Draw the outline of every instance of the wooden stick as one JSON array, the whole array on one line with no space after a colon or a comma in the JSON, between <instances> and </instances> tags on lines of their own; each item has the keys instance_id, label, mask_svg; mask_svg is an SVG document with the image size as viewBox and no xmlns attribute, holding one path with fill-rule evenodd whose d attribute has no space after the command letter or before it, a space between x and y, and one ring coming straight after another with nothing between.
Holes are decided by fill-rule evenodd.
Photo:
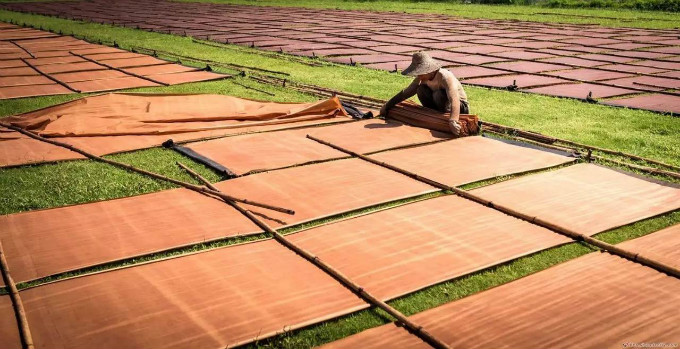
<instances>
[{"instance_id":1,"label":"wooden stick","mask_svg":"<svg viewBox=\"0 0 680 349\"><path fill-rule=\"evenodd\" d=\"M254 215L248 210L243 208L235 202L228 200L224 200L229 204L250 219L250 220L272 236L275 240L299 255L319 268L337 280L368 303L385 311L392 316L408 330L435 348L440 349L446 349L450 348L447 344L433 336L421 326L416 324L402 313L386 303L380 300L365 290L339 271L308 251L292 242L284 236ZM216 191L219 190L203 177L182 164L177 164L201 181L209 188Z\"/></svg>"},{"instance_id":2,"label":"wooden stick","mask_svg":"<svg viewBox=\"0 0 680 349\"><path fill-rule=\"evenodd\" d=\"M21 61L40 74L45 77L70 90L77 93L80 93L81 91L74 88L70 86L64 82L58 79L51 75L44 72L34 65L23 58L21 58Z\"/></svg>"},{"instance_id":3,"label":"wooden stick","mask_svg":"<svg viewBox=\"0 0 680 349\"><path fill-rule=\"evenodd\" d=\"M164 86L169 86L170 84L163 82L147 77L134 73L130 72L120 68L114 67L108 64L94 60L83 55L79 54L69 51L69 53L73 55L93 63L100 65L109 69L117 71L137 78L145 80Z\"/></svg>"},{"instance_id":4,"label":"wooden stick","mask_svg":"<svg viewBox=\"0 0 680 349\"><path fill-rule=\"evenodd\" d=\"M311 136L307 135L308 138L335 149L369 162L405 175L414 179L441 189L450 191L461 197L494 209L509 215L529 222L548 229L571 238L577 241L582 241L614 254L630 260L647 266L680 279L680 269L670 265L663 263L616 246L541 219L541 218L530 216L505 206L491 202L467 191L451 186L446 185L392 165L374 159Z\"/></svg>"},{"instance_id":5,"label":"wooden stick","mask_svg":"<svg viewBox=\"0 0 680 349\"><path fill-rule=\"evenodd\" d=\"M1 243L0 246L0 269L5 284L9 290L9 294L15 311L15 315L17 319L22 346L25 349L33 349L34 347L33 341L28 322L21 298L13 278L11 277L9 268Z\"/></svg>"},{"instance_id":6,"label":"wooden stick","mask_svg":"<svg viewBox=\"0 0 680 349\"><path fill-rule=\"evenodd\" d=\"M292 215L296 214L294 210L279 207L246 199L234 197L215 190L185 182L168 177L152 172L141 169L122 163L104 158L87 152L69 144L45 138L27 130L6 123L0 122L0 126L14 130L34 139L65 148L85 156L90 159L102 162L119 167L151 177L159 180L166 181L198 192L216 196L226 200L231 200L254 206L260 207Z\"/></svg>"}]
</instances>

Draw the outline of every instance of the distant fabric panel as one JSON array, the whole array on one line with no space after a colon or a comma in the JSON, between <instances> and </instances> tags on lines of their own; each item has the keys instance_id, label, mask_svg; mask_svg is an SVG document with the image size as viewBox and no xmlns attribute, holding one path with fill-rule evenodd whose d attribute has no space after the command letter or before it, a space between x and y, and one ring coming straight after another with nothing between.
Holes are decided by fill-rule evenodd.
<instances>
[{"instance_id":1,"label":"distant fabric panel","mask_svg":"<svg viewBox=\"0 0 680 349\"><path fill-rule=\"evenodd\" d=\"M399 167L444 184L452 186L458 186L495 177L545 168L575 161L574 159L566 156L523 146L514 145L506 142L485 137L477 136L461 138L440 143L407 149L393 151L371 155L370 157L394 166Z\"/></svg>"},{"instance_id":2,"label":"distant fabric panel","mask_svg":"<svg viewBox=\"0 0 680 349\"><path fill-rule=\"evenodd\" d=\"M168 260L53 283L21 291L36 348L131 348L144 349L167 348L222 348L267 337L294 328L318 322L367 307L360 299L327 274L272 240L224 248Z\"/></svg>"},{"instance_id":3,"label":"distant fabric panel","mask_svg":"<svg viewBox=\"0 0 680 349\"><path fill-rule=\"evenodd\" d=\"M13 306L9 295L0 295L0 342L3 348L12 349L21 349L22 345L19 333L19 329L16 318Z\"/></svg>"},{"instance_id":4,"label":"distant fabric panel","mask_svg":"<svg viewBox=\"0 0 680 349\"><path fill-rule=\"evenodd\" d=\"M641 254L647 257L675 267L680 269L680 223L657 232L645 236L621 243L620 246Z\"/></svg>"},{"instance_id":5,"label":"distant fabric panel","mask_svg":"<svg viewBox=\"0 0 680 349\"><path fill-rule=\"evenodd\" d=\"M377 297L384 300L392 299L429 286L544 249L573 241L568 238L470 201L456 196L447 196L419 202L315 228L291 235L290 239L339 270Z\"/></svg>"},{"instance_id":6,"label":"distant fabric panel","mask_svg":"<svg viewBox=\"0 0 680 349\"><path fill-rule=\"evenodd\" d=\"M558 170L515 179L474 190L472 192L492 202L510 207L518 211L579 232L590 235L631 223L680 208L680 190L670 185L665 185L593 164L579 164Z\"/></svg>"},{"instance_id":7,"label":"distant fabric panel","mask_svg":"<svg viewBox=\"0 0 680 349\"><path fill-rule=\"evenodd\" d=\"M107 201L0 216L0 238L15 281L19 282L92 265L194 243L199 243L225 237L261 231L250 220L222 201L185 189L175 189L160 192Z\"/></svg>"},{"instance_id":8,"label":"distant fabric panel","mask_svg":"<svg viewBox=\"0 0 680 349\"><path fill-rule=\"evenodd\" d=\"M503 348L564 348L583 349L620 348L626 343L676 343L680 335L680 314L676 311L680 306L679 280L652 269L609 254L596 252L512 282L418 314L411 318L453 348L477 349L498 347L500 341ZM325 349L338 348L378 348L423 349L429 346L402 328L389 324L320 347Z\"/></svg>"}]
</instances>

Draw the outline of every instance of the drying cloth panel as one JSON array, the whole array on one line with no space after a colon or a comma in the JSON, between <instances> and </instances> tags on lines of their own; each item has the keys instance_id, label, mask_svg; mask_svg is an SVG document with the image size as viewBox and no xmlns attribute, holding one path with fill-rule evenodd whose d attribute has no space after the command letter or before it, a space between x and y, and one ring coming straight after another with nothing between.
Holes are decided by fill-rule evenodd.
<instances>
[{"instance_id":1,"label":"drying cloth panel","mask_svg":"<svg viewBox=\"0 0 680 349\"><path fill-rule=\"evenodd\" d=\"M412 126L393 120L387 121L376 119L366 120L336 126L310 129L307 134L347 149L360 153L368 153L407 145L430 142L441 140L449 139L450 135L440 132Z\"/></svg>"},{"instance_id":2,"label":"drying cloth panel","mask_svg":"<svg viewBox=\"0 0 680 349\"><path fill-rule=\"evenodd\" d=\"M77 278L21 291L36 348L113 348L153 349L158 348L199 348L211 349L229 347L241 342L267 337L289 328L317 322L363 308L366 304L339 283L311 264L272 240L224 248L174 259Z\"/></svg>"},{"instance_id":3,"label":"drying cloth panel","mask_svg":"<svg viewBox=\"0 0 680 349\"><path fill-rule=\"evenodd\" d=\"M98 155L102 155L157 146L170 138L176 141L184 141L249 132L272 130L307 125L328 123L348 120L337 98L313 103L292 104L251 101L223 95L166 95L132 94L105 94L84 98L5 119L1 121L48 136ZM59 156L46 156L42 154L44 148L25 136L25 140L8 143L0 142L0 166L7 166L79 158L66 152ZM84 137L88 134L101 134L100 136ZM21 156L16 155L18 149L23 149ZM123 131L130 126L130 135ZM146 132L147 136L139 137Z\"/></svg>"},{"instance_id":4,"label":"drying cloth panel","mask_svg":"<svg viewBox=\"0 0 680 349\"><path fill-rule=\"evenodd\" d=\"M13 349L18 349L22 348L17 322L13 306L9 295L0 295L0 341L2 348Z\"/></svg>"},{"instance_id":5,"label":"drying cloth panel","mask_svg":"<svg viewBox=\"0 0 680 349\"><path fill-rule=\"evenodd\" d=\"M20 282L91 265L184 245L230 236L261 231L251 221L222 201L185 189L174 189L165 191L114 200L0 216L0 237L15 281Z\"/></svg>"},{"instance_id":6,"label":"drying cloth panel","mask_svg":"<svg viewBox=\"0 0 680 349\"><path fill-rule=\"evenodd\" d=\"M620 244L620 246L631 250L641 254L649 258L671 265L676 268L680 268L680 224L679 224L648 235L632 240Z\"/></svg>"},{"instance_id":7,"label":"drying cloth panel","mask_svg":"<svg viewBox=\"0 0 680 349\"><path fill-rule=\"evenodd\" d=\"M656 183L617 171L591 164L579 164L573 166L549 172L524 177L474 190L473 193L493 202L581 233L590 235L680 208L680 189Z\"/></svg>"},{"instance_id":8,"label":"drying cloth panel","mask_svg":"<svg viewBox=\"0 0 680 349\"><path fill-rule=\"evenodd\" d=\"M411 319L454 348L495 348L500 346L513 349L532 348L598 349L607 348L622 348L623 343L677 343L680 336L680 311L680 281L655 270L606 253L593 253L527 277L415 315ZM390 324L369 330L322 347L326 349L335 348L396 348L405 349L430 347L403 329Z\"/></svg>"},{"instance_id":9,"label":"drying cloth panel","mask_svg":"<svg viewBox=\"0 0 680 349\"><path fill-rule=\"evenodd\" d=\"M413 196L437 190L433 187L411 179L405 176L359 159L345 159L306 166L296 167L242 177L217 183L216 187L225 192L238 197L243 197L256 201L265 202L295 210L296 214L292 216L283 213L245 205L274 226L288 225L320 218L385 202Z\"/></svg>"},{"instance_id":10,"label":"drying cloth panel","mask_svg":"<svg viewBox=\"0 0 680 349\"><path fill-rule=\"evenodd\" d=\"M317 102L292 104L254 101L223 95L199 95L106 94L87 97L55 106L3 119L3 121L48 137L134 135L155 135L210 130L276 123L277 121L296 118L297 120L313 118L317 119L336 116L347 116L337 97Z\"/></svg>"},{"instance_id":11,"label":"drying cloth panel","mask_svg":"<svg viewBox=\"0 0 680 349\"><path fill-rule=\"evenodd\" d=\"M190 144L188 147L198 153L226 167L237 174L242 175L252 171L273 169L316 161L346 157L346 154L307 138L306 135L310 129L292 130L271 133L264 133L231 137Z\"/></svg>"},{"instance_id":12,"label":"drying cloth panel","mask_svg":"<svg viewBox=\"0 0 680 349\"><path fill-rule=\"evenodd\" d=\"M456 196L446 196L415 203L304 231L290 236L291 240L333 266L380 299L386 300L395 298L422 288L547 248L573 241L558 234Z\"/></svg>"},{"instance_id":13,"label":"drying cloth panel","mask_svg":"<svg viewBox=\"0 0 680 349\"><path fill-rule=\"evenodd\" d=\"M2 128L0 128L0 166L11 166L37 162L45 162L68 159L82 159L84 156L64 148L29 138L17 132Z\"/></svg>"},{"instance_id":14,"label":"drying cloth panel","mask_svg":"<svg viewBox=\"0 0 680 349\"><path fill-rule=\"evenodd\" d=\"M510 144L506 142L479 136L462 138L440 143L407 149L393 151L371 155L375 159L418 174L424 177L452 186L456 186L504 175L540 169L574 161L574 159L569 157L542 150Z\"/></svg>"}]
</instances>

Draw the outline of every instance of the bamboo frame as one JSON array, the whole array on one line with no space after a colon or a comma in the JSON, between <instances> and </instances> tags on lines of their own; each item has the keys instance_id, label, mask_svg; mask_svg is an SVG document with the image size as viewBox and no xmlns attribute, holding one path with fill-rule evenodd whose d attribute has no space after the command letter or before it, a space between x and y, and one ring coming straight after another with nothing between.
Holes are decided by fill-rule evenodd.
<instances>
[{"instance_id":1,"label":"bamboo frame","mask_svg":"<svg viewBox=\"0 0 680 349\"><path fill-rule=\"evenodd\" d=\"M81 93L81 91L74 88L70 86L64 82L56 78L51 75L44 72L31 63L26 60L25 58L21 58L21 61L28 66L43 76L49 79L66 88L71 91L78 93Z\"/></svg>"},{"instance_id":2,"label":"bamboo frame","mask_svg":"<svg viewBox=\"0 0 680 349\"><path fill-rule=\"evenodd\" d=\"M348 288L354 293L368 303L381 309L397 319L407 330L417 336L425 342L438 349L446 349L450 348L447 344L433 336L421 326L409 319L402 313L386 303L380 300L365 290L339 271L308 251L298 246L289 240L283 235L255 216L248 210L243 208L236 203L230 200L224 200L230 205L236 209L269 234L278 242L313 264ZM201 181L209 188L217 191L218 189L203 177L197 173L180 163L178 163L179 166Z\"/></svg>"},{"instance_id":3,"label":"bamboo frame","mask_svg":"<svg viewBox=\"0 0 680 349\"><path fill-rule=\"evenodd\" d=\"M295 214L294 210L279 207L242 198L234 197L215 190L185 182L142 169L137 168L133 166L104 158L90 153L66 143L45 138L30 131L2 122L0 122L0 126L19 132L31 138L44 142L65 148L80 154L90 159L108 164L141 174L156 179L172 183L197 192L216 196L225 200L231 200L284 213L291 215Z\"/></svg>"},{"instance_id":4,"label":"bamboo frame","mask_svg":"<svg viewBox=\"0 0 680 349\"><path fill-rule=\"evenodd\" d=\"M441 189L450 191L459 196L499 211L519 219L524 220L568 237L576 241L581 241L589 244L616 255L655 269L674 277L680 278L680 269L670 265L663 263L642 255L605 242L572 230L549 222L537 217L530 216L503 205L497 204L482 198L465 190L443 184L417 174L386 163L371 158L314 137L307 134L308 138L330 147L366 161L402 174L419 181Z\"/></svg>"},{"instance_id":5,"label":"bamboo frame","mask_svg":"<svg viewBox=\"0 0 680 349\"><path fill-rule=\"evenodd\" d=\"M0 245L0 270L2 273L2 277L6 286L9 290L9 295L11 299L17 320L19 333L23 349L33 349L34 347L32 336L23 304L19 292L13 279L10 274L10 270L1 244Z\"/></svg>"}]
</instances>

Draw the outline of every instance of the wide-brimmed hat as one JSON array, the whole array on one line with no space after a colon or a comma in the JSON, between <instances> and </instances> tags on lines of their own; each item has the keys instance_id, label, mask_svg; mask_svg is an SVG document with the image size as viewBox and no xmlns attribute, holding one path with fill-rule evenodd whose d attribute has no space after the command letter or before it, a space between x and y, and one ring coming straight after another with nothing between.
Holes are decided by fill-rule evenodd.
<instances>
[{"instance_id":1,"label":"wide-brimmed hat","mask_svg":"<svg viewBox=\"0 0 680 349\"><path fill-rule=\"evenodd\" d=\"M441 64L430 57L427 53L423 52L418 52L413 54L412 58L412 62L407 68L402 71L402 74L412 76L422 75L431 73L441 68Z\"/></svg>"}]
</instances>

